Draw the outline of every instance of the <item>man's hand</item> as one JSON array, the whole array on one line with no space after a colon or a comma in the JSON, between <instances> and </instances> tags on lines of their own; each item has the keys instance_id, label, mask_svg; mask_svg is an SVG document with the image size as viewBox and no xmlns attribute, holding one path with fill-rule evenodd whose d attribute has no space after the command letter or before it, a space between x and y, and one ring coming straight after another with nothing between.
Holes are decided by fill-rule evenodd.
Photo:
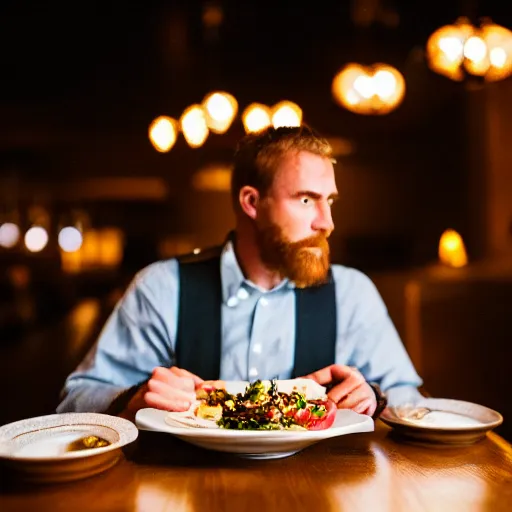
<instances>
[{"instance_id":1,"label":"man's hand","mask_svg":"<svg viewBox=\"0 0 512 512\"><path fill-rule=\"evenodd\" d=\"M126 408L120 415L122 417L133 419L137 411L142 408L149 407L169 411L185 411L189 409L192 403L196 398L196 389L200 387L204 381L199 377L186 370L176 367L166 368L162 367L158 367L153 370L152 375L148 382L141 386L141 387L129 402Z\"/></svg>"},{"instance_id":2,"label":"man's hand","mask_svg":"<svg viewBox=\"0 0 512 512\"><path fill-rule=\"evenodd\" d=\"M328 397L336 403L339 409L350 409L358 413L364 414L372 416L376 410L377 402L375 394L372 388L366 381L363 376L355 367L335 364L317 371L304 377L311 379L322 385L329 386Z\"/></svg>"}]
</instances>

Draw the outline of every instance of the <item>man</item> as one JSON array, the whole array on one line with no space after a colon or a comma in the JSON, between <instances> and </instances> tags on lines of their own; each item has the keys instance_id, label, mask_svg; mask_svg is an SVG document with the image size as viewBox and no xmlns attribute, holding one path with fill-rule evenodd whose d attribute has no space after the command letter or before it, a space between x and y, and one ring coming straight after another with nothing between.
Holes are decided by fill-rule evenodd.
<instances>
[{"instance_id":1,"label":"man","mask_svg":"<svg viewBox=\"0 0 512 512\"><path fill-rule=\"evenodd\" d=\"M306 376L328 387L330 397L340 407L371 415L379 414L383 402L379 386L392 402L409 401L419 396L417 388L421 383L392 324L382 300L371 281L360 272L340 265L330 265L328 239L334 228L331 209L338 196L330 144L304 125L300 128L272 128L243 138L236 152L232 180L232 196L236 217L236 228L219 252L188 261L176 258L153 264L138 274L112 314L92 351L66 382L64 399L57 411L105 411L132 419L139 408L148 407L179 411L188 409L204 379L249 380Z\"/></svg>"}]
</instances>

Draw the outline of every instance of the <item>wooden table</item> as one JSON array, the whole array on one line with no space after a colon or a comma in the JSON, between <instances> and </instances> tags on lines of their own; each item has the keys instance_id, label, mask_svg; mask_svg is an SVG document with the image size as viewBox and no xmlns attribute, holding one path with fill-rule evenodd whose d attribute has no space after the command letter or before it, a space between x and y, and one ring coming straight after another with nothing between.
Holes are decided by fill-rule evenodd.
<instances>
[{"instance_id":1,"label":"wooden table","mask_svg":"<svg viewBox=\"0 0 512 512\"><path fill-rule=\"evenodd\" d=\"M1 512L20 511L147 511L151 512L202 511L242 512L249 511L360 511L409 512L423 511L444 512L470 511L509 512L512 508L512 446L496 435L491 433L487 439L468 447L425 447L406 444L395 439L386 426L378 422L375 433L349 435L321 442L292 457L267 461L251 461L194 447L163 433L143 432L118 465L101 475L67 484L32 486L10 479L4 473L0 486L0 508Z\"/></svg>"}]
</instances>

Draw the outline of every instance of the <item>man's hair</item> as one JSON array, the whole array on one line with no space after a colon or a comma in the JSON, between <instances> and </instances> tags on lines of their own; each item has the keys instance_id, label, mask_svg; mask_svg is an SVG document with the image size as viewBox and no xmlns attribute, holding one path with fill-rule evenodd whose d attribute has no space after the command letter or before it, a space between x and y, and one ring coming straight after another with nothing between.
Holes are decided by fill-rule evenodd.
<instances>
[{"instance_id":1,"label":"man's hair","mask_svg":"<svg viewBox=\"0 0 512 512\"><path fill-rule=\"evenodd\" d=\"M231 180L231 192L233 204L235 211L240 210L239 194L242 187L249 186L256 188L261 196L265 196L272 184L280 161L287 154L305 151L334 161L332 157L332 148L328 141L308 126L303 125L299 127L284 127L276 128L270 127L257 133L246 135L239 143L234 158L234 165Z\"/></svg>"}]
</instances>

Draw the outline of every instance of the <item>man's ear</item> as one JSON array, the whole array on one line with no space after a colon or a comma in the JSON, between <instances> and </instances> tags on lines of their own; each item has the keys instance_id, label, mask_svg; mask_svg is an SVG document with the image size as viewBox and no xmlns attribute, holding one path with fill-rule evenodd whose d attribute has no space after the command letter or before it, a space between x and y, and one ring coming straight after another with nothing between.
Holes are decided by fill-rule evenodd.
<instances>
[{"instance_id":1,"label":"man's ear","mask_svg":"<svg viewBox=\"0 0 512 512\"><path fill-rule=\"evenodd\" d=\"M256 219L258 211L259 200L260 198L259 193L257 189L251 186L245 186L240 189L239 196L239 200L242 211L252 219Z\"/></svg>"}]
</instances>

